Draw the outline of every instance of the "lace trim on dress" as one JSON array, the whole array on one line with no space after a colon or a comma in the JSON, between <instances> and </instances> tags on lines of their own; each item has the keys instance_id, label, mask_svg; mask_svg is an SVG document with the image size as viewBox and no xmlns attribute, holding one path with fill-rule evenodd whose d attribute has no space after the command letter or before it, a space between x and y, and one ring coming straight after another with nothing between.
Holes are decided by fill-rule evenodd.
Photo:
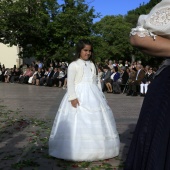
<instances>
[{"instance_id":1,"label":"lace trim on dress","mask_svg":"<svg viewBox=\"0 0 170 170\"><path fill-rule=\"evenodd\" d=\"M170 7L165 7L167 8L163 8L157 11L151 15L150 20L150 24L157 26L162 26L167 25L170 21Z\"/></svg>"},{"instance_id":2,"label":"lace trim on dress","mask_svg":"<svg viewBox=\"0 0 170 170\"><path fill-rule=\"evenodd\" d=\"M134 35L138 35L140 37L144 37L149 36L153 38L155 40L156 39L156 35L146 29L143 28L143 26L137 26L136 28L132 28L130 34L130 36Z\"/></svg>"}]
</instances>

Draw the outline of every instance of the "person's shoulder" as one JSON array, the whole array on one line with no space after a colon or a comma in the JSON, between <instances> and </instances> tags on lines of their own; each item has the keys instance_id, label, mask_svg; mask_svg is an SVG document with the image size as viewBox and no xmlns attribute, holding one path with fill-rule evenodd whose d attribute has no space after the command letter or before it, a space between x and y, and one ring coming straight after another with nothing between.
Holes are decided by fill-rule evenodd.
<instances>
[{"instance_id":1,"label":"person's shoulder","mask_svg":"<svg viewBox=\"0 0 170 170\"><path fill-rule=\"evenodd\" d=\"M76 68L77 64L77 61L74 61L70 63L68 67L68 69L71 69Z\"/></svg>"},{"instance_id":2,"label":"person's shoulder","mask_svg":"<svg viewBox=\"0 0 170 170\"><path fill-rule=\"evenodd\" d=\"M69 65L70 66L77 64L76 63L76 61L72 61Z\"/></svg>"}]
</instances>

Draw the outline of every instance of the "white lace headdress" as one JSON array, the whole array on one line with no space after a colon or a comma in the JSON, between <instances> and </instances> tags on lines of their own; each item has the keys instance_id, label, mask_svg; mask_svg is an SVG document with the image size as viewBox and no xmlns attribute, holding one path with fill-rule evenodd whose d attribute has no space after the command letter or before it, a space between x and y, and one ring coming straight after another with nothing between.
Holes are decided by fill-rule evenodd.
<instances>
[{"instance_id":1,"label":"white lace headdress","mask_svg":"<svg viewBox=\"0 0 170 170\"><path fill-rule=\"evenodd\" d=\"M137 27L132 29L131 34L132 35L138 34L141 37L148 36L152 36L155 40L157 34L158 35L163 36L169 38L170 38L170 0L163 0L155 6L150 12L148 15L140 15L139 19L138 20Z\"/></svg>"}]
</instances>

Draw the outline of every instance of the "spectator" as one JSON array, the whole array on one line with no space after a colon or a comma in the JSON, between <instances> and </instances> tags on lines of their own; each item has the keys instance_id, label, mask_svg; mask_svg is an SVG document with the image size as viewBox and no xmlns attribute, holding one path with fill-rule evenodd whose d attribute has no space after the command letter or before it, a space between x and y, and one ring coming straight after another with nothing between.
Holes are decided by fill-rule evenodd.
<instances>
[{"instance_id":1,"label":"spectator","mask_svg":"<svg viewBox=\"0 0 170 170\"><path fill-rule=\"evenodd\" d=\"M40 86L45 85L47 84L45 84L48 73L49 73L47 68L45 68L43 75L42 74L39 81L40 85Z\"/></svg>"},{"instance_id":2,"label":"spectator","mask_svg":"<svg viewBox=\"0 0 170 170\"><path fill-rule=\"evenodd\" d=\"M57 78L58 86L60 89L64 83L64 79L65 75L64 69L58 68L58 70L59 74Z\"/></svg>"},{"instance_id":3,"label":"spectator","mask_svg":"<svg viewBox=\"0 0 170 170\"><path fill-rule=\"evenodd\" d=\"M118 68L117 67L113 67L111 71L111 75L109 79L105 80L105 83L108 91L106 92L111 93L113 93L113 86L114 88L114 90L117 90L115 86L117 86L113 83L116 82L117 82L117 81L120 77L120 73L118 73ZM117 93L115 91L114 92Z\"/></svg>"},{"instance_id":4,"label":"spectator","mask_svg":"<svg viewBox=\"0 0 170 170\"><path fill-rule=\"evenodd\" d=\"M38 68L41 68L42 70L43 66L43 63L40 61L38 61L37 64L38 64Z\"/></svg>"},{"instance_id":5,"label":"spectator","mask_svg":"<svg viewBox=\"0 0 170 170\"><path fill-rule=\"evenodd\" d=\"M114 67L113 69L114 75L112 85L114 95L115 94L120 94L121 93L121 89L120 85L121 81L120 74L118 71L118 67Z\"/></svg>"},{"instance_id":6,"label":"spectator","mask_svg":"<svg viewBox=\"0 0 170 170\"><path fill-rule=\"evenodd\" d=\"M19 80L19 78L21 74L20 70L17 68L16 68L14 73L15 74L11 75L10 82L12 83L20 81Z\"/></svg>"},{"instance_id":7,"label":"spectator","mask_svg":"<svg viewBox=\"0 0 170 170\"><path fill-rule=\"evenodd\" d=\"M131 68L136 68L137 64L135 61L133 62L132 62L131 66L133 67Z\"/></svg>"},{"instance_id":8,"label":"spectator","mask_svg":"<svg viewBox=\"0 0 170 170\"><path fill-rule=\"evenodd\" d=\"M31 69L28 67L24 73L25 74L21 74L19 78L19 83L24 84L22 83L27 84L28 84L28 81L29 79L32 75L33 74Z\"/></svg>"},{"instance_id":9,"label":"spectator","mask_svg":"<svg viewBox=\"0 0 170 170\"><path fill-rule=\"evenodd\" d=\"M50 63L50 67L53 71L54 67L53 63Z\"/></svg>"},{"instance_id":10,"label":"spectator","mask_svg":"<svg viewBox=\"0 0 170 170\"><path fill-rule=\"evenodd\" d=\"M154 76L153 69L154 68L150 67L148 68L148 72L149 73L145 74L145 76L140 85L140 96L145 96L145 94L146 94L148 89L148 85L152 82Z\"/></svg>"},{"instance_id":11,"label":"spectator","mask_svg":"<svg viewBox=\"0 0 170 170\"><path fill-rule=\"evenodd\" d=\"M62 62L61 65L61 69L66 69L66 67L67 67L65 62Z\"/></svg>"},{"instance_id":12,"label":"spectator","mask_svg":"<svg viewBox=\"0 0 170 170\"><path fill-rule=\"evenodd\" d=\"M52 84L55 88L58 84L57 76L58 77L59 76L59 72L58 68L54 68L54 73L51 79L52 80Z\"/></svg>"},{"instance_id":13,"label":"spectator","mask_svg":"<svg viewBox=\"0 0 170 170\"><path fill-rule=\"evenodd\" d=\"M150 66L148 65L146 65L144 69L146 75L148 73L149 71Z\"/></svg>"},{"instance_id":14,"label":"spectator","mask_svg":"<svg viewBox=\"0 0 170 170\"><path fill-rule=\"evenodd\" d=\"M117 61L115 60L113 60L113 67L117 67L118 65Z\"/></svg>"},{"instance_id":15,"label":"spectator","mask_svg":"<svg viewBox=\"0 0 170 170\"><path fill-rule=\"evenodd\" d=\"M123 60L119 60L119 62L118 67L121 68L123 66L122 61Z\"/></svg>"},{"instance_id":16,"label":"spectator","mask_svg":"<svg viewBox=\"0 0 170 170\"><path fill-rule=\"evenodd\" d=\"M43 76L44 74L41 68L38 68L38 70L36 74L35 75L35 79L34 77L35 81L35 85L38 86L40 85L40 80Z\"/></svg>"},{"instance_id":17,"label":"spectator","mask_svg":"<svg viewBox=\"0 0 170 170\"><path fill-rule=\"evenodd\" d=\"M129 68L129 83L130 83L135 80L136 73L137 71L135 67L134 69L131 65Z\"/></svg>"},{"instance_id":18,"label":"spectator","mask_svg":"<svg viewBox=\"0 0 170 170\"><path fill-rule=\"evenodd\" d=\"M129 75L127 71L128 68L124 67L126 66L122 66L120 69L120 79L118 80L119 84L120 87L120 92L124 90L122 89L121 88L121 87L125 87L125 90L128 82L129 76Z\"/></svg>"},{"instance_id":19,"label":"spectator","mask_svg":"<svg viewBox=\"0 0 170 170\"><path fill-rule=\"evenodd\" d=\"M124 65L127 69L129 66L129 62L126 60L124 64Z\"/></svg>"},{"instance_id":20,"label":"spectator","mask_svg":"<svg viewBox=\"0 0 170 170\"><path fill-rule=\"evenodd\" d=\"M48 69L48 73L44 80L44 85L46 86L50 86L51 87L52 86L52 82L51 78L52 78L54 72L52 68L50 66Z\"/></svg>"},{"instance_id":21,"label":"spectator","mask_svg":"<svg viewBox=\"0 0 170 170\"><path fill-rule=\"evenodd\" d=\"M137 96L138 94L137 93L137 89L143 79L145 75L145 72L141 69L142 67L139 63L136 67L137 71L135 77L135 79L128 83L130 84L128 85L129 87L128 91L127 96L131 96L129 95L133 96Z\"/></svg>"},{"instance_id":22,"label":"spectator","mask_svg":"<svg viewBox=\"0 0 170 170\"><path fill-rule=\"evenodd\" d=\"M39 72L34 68L36 67L32 67L32 76L29 77L28 83L31 84L35 85L36 77L37 72Z\"/></svg>"},{"instance_id":23,"label":"spectator","mask_svg":"<svg viewBox=\"0 0 170 170\"><path fill-rule=\"evenodd\" d=\"M113 69L113 64L112 60L109 60L108 67L111 69Z\"/></svg>"},{"instance_id":24,"label":"spectator","mask_svg":"<svg viewBox=\"0 0 170 170\"><path fill-rule=\"evenodd\" d=\"M33 68L34 67L35 69L36 65L36 62L34 61L31 62L31 67ZM37 66L38 66L38 65L37 64Z\"/></svg>"},{"instance_id":25,"label":"spectator","mask_svg":"<svg viewBox=\"0 0 170 170\"><path fill-rule=\"evenodd\" d=\"M111 72L109 67L107 65L103 67L104 73L101 80L101 87L103 92L104 92L106 88L106 84L105 86L107 80L110 79Z\"/></svg>"},{"instance_id":26,"label":"spectator","mask_svg":"<svg viewBox=\"0 0 170 170\"><path fill-rule=\"evenodd\" d=\"M5 82L5 74L4 76L6 69L2 67L2 82Z\"/></svg>"},{"instance_id":27,"label":"spectator","mask_svg":"<svg viewBox=\"0 0 170 170\"><path fill-rule=\"evenodd\" d=\"M20 68L22 71L23 74L27 69L28 67L28 65L24 63L24 64L20 66Z\"/></svg>"},{"instance_id":28,"label":"spectator","mask_svg":"<svg viewBox=\"0 0 170 170\"><path fill-rule=\"evenodd\" d=\"M121 81L121 84L126 84L129 78L129 75L125 66L122 66L120 69L121 76L120 74Z\"/></svg>"},{"instance_id":29,"label":"spectator","mask_svg":"<svg viewBox=\"0 0 170 170\"><path fill-rule=\"evenodd\" d=\"M6 70L5 68L4 78L5 76L5 83L9 83L10 73L11 75L11 71L8 67Z\"/></svg>"},{"instance_id":30,"label":"spectator","mask_svg":"<svg viewBox=\"0 0 170 170\"><path fill-rule=\"evenodd\" d=\"M16 67L10 69L9 79L9 82L11 82L11 78L15 73L15 68Z\"/></svg>"}]
</instances>

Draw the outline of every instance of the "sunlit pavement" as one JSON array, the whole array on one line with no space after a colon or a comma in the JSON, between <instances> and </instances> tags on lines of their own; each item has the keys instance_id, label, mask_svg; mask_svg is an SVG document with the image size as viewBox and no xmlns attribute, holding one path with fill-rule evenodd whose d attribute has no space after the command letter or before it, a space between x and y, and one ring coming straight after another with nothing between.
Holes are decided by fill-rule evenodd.
<instances>
[{"instance_id":1,"label":"sunlit pavement","mask_svg":"<svg viewBox=\"0 0 170 170\"><path fill-rule=\"evenodd\" d=\"M5 83L0 83L0 112L1 116L0 121L0 154L0 169L8 170L17 169L30 170L34 169L45 170L67 170L78 169L94 170L103 169L122 170L123 168L123 163L125 159L131 139L137 120L143 100L143 97L138 96L136 97L126 96L126 94L115 94L105 93L109 105L112 109L116 122L118 131L120 135L121 147L119 156L115 158L107 160L95 162L69 162L53 158L48 156L48 139L55 115L62 98L66 91L60 88L54 87L42 87L30 85L13 84Z\"/></svg>"}]
</instances>

